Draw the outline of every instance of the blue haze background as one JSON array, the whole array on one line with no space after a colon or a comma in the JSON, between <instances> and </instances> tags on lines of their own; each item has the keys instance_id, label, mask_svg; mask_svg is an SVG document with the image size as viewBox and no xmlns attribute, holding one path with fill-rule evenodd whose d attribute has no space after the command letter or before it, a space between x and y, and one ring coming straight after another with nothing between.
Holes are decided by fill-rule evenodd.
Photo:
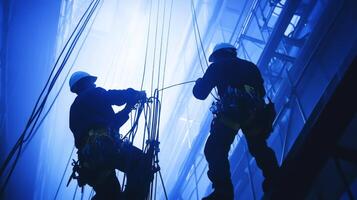
<instances>
[{"instance_id":1,"label":"blue haze background","mask_svg":"<svg viewBox=\"0 0 357 200\"><path fill-rule=\"evenodd\" d=\"M275 130L268 142L273 147L279 160L283 161L321 96L325 93L328 85L341 79L348 64L355 55L357 46L357 2L350 0L305 0L301 1L233 0L129 0L103 0L99 5L78 43L50 97L45 109L47 109L65 80L64 86L48 116L31 142L23 153L6 190L5 199L53 199L73 147L73 138L68 126L69 107L76 96L70 92L65 74L79 70L83 70L99 77L96 85L109 89L133 87L140 90L144 66L146 66L143 88L150 95L153 89L196 79L202 76L203 72L207 67L199 39L201 38L204 51L208 56L216 42L230 42L238 47L238 55L257 64L263 74L268 95L275 102L279 115L274 125ZM3 0L0 5L1 87L1 111L0 156L1 164L22 131L43 86L58 55L91 0ZM207 167L202 150L208 133L211 115L208 109L214 98L199 101L192 96L192 83L164 90L160 130L160 164L166 188L171 199L200 199L212 190L206 175ZM240 131L231 149L231 170L237 199L253 199L262 197L261 183L262 176L253 159L247 152L244 138ZM74 181L67 189L64 184L72 171L68 169L58 194L58 199L72 199L76 186ZM310 192L324 195L332 186L328 185ZM142 127L141 123L135 144L141 148ZM195 8L199 31L199 36L192 11L192 1ZM164 199L162 188L159 183L157 198ZM92 189L86 187L84 198L89 198ZM344 190L337 190L332 194L340 198ZM124 128L123 132L131 127L129 122ZM172 16L169 30L170 12ZM81 199L78 191L76 198ZM147 40L148 50L146 55Z\"/></svg>"}]
</instances>

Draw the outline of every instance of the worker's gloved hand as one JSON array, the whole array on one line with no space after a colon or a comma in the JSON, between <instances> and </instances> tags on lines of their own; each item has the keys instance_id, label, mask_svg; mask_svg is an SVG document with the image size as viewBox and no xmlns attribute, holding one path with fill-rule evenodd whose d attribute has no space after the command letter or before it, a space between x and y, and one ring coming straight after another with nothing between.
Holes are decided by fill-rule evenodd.
<instances>
[{"instance_id":1,"label":"worker's gloved hand","mask_svg":"<svg viewBox=\"0 0 357 200\"><path fill-rule=\"evenodd\" d=\"M130 96L130 100L127 103L130 105L134 105L140 101L145 102L147 98L146 96L146 92L144 91L138 91L131 88L128 88L127 90Z\"/></svg>"},{"instance_id":2,"label":"worker's gloved hand","mask_svg":"<svg viewBox=\"0 0 357 200\"><path fill-rule=\"evenodd\" d=\"M202 78L198 78L195 82L196 85L200 84L202 82Z\"/></svg>"},{"instance_id":3,"label":"worker's gloved hand","mask_svg":"<svg viewBox=\"0 0 357 200\"><path fill-rule=\"evenodd\" d=\"M145 91L138 91L137 97L138 101L145 102L146 102L147 98L146 93Z\"/></svg>"}]
</instances>

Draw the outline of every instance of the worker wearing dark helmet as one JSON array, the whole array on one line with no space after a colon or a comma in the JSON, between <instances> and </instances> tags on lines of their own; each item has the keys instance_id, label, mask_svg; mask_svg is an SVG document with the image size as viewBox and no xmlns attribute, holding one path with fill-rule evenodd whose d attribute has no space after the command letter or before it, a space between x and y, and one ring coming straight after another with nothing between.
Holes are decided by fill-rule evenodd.
<instances>
[{"instance_id":1,"label":"worker wearing dark helmet","mask_svg":"<svg viewBox=\"0 0 357 200\"><path fill-rule=\"evenodd\" d=\"M93 187L96 193L93 199L145 199L144 194L140 194L140 191L135 188L131 188L131 184L135 178L135 173L140 172L142 177L149 176L146 181L150 180L152 175L150 171L151 158L142 152L141 150L122 140L119 135L119 128L128 120L128 116L135 104L146 101L146 93L143 91L137 91L131 88L124 90L106 90L95 85L96 77L82 71L79 71L72 74L69 82L71 91L78 95L71 106L70 113L70 127L75 139L75 145L78 150L78 157L79 161L74 168L79 177L73 177L77 179L80 186L87 184ZM123 193L115 173L116 168L126 173L128 179L125 192ZM112 105L121 106L125 104L125 108L116 114L112 108Z\"/></svg>"},{"instance_id":2,"label":"worker wearing dark helmet","mask_svg":"<svg viewBox=\"0 0 357 200\"><path fill-rule=\"evenodd\" d=\"M216 45L208 60L213 63L208 68L203 77L198 79L193 89L193 93L196 98L202 100L206 99L213 88L217 87L219 98L216 102L212 104L211 110L214 115L214 119L212 120L210 134L206 142L204 151L209 169L207 174L212 183L214 190L211 194L203 199L223 199L228 200L234 198L233 184L232 186L228 154L229 150L239 129L241 129L247 141L249 151L255 159L258 166L262 171L265 178L263 185L264 191L271 182L272 178L276 175L278 168L278 164L273 150L267 146L266 140L269 136L272 130L272 123L276 113L272 103L266 104L264 100L265 92L262 77L258 68L252 63L238 58L235 47L230 44L224 43Z\"/></svg>"}]
</instances>

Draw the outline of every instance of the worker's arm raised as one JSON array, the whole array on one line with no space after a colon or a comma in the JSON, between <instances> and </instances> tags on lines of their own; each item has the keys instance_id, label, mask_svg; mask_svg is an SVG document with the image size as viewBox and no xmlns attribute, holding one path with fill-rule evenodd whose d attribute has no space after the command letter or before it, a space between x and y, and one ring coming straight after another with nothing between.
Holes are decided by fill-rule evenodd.
<instances>
[{"instance_id":1,"label":"worker's arm raised","mask_svg":"<svg viewBox=\"0 0 357 200\"><path fill-rule=\"evenodd\" d=\"M215 75L216 67L212 64L206 71L203 77L196 80L196 82L193 88L193 95L198 99L203 100L207 98L211 91L216 85L216 83L215 79L216 79Z\"/></svg>"}]
</instances>

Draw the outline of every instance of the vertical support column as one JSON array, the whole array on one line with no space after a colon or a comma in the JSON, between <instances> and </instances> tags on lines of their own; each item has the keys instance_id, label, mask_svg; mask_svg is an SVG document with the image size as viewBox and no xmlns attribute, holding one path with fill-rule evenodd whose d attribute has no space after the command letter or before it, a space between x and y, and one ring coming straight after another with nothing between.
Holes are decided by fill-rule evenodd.
<instances>
[{"instance_id":1,"label":"vertical support column","mask_svg":"<svg viewBox=\"0 0 357 200\"><path fill-rule=\"evenodd\" d=\"M283 37L284 33L292 18L299 5L300 1L294 0L288 0L285 4L273 30L273 31L267 43L266 47L265 47L259 60L257 65L262 69L268 65L275 52L276 49L279 43Z\"/></svg>"},{"instance_id":2,"label":"vertical support column","mask_svg":"<svg viewBox=\"0 0 357 200\"><path fill-rule=\"evenodd\" d=\"M6 81L6 58L7 52L6 54L7 44L8 22L9 8L9 4L10 4L9 0L3 0L0 5L0 133L2 133L5 135L0 135L0 137L5 137L6 130L5 132L6 125L5 127L6 121Z\"/></svg>"}]
</instances>

